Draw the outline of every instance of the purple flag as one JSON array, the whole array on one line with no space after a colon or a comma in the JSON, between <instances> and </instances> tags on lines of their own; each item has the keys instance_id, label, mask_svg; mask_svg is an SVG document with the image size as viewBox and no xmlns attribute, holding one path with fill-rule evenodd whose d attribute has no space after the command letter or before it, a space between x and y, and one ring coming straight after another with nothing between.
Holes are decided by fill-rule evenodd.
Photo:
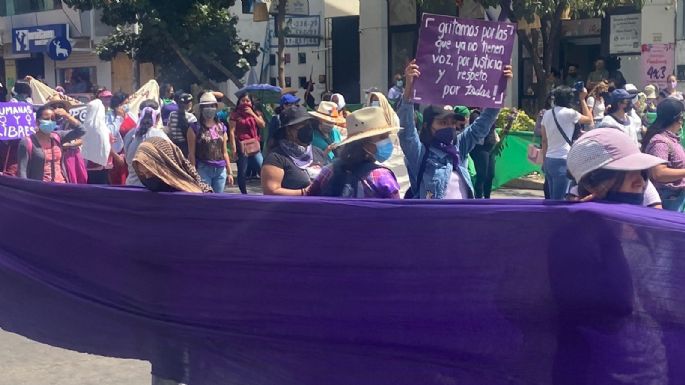
<instances>
[{"instance_id":1,"label":"purple flag","mask_svg":"<svg viewBox=\"0 0 685 385\"><path fill-rule=\"evenodd\" d=\"M0 141L20 139L35 133L35 116L32 105L25 103L0 103Z\"/></svg>"},{"instance_id":2,"label":"purple flag","mask_svg":"<svg viewBox=\"0 0 685 385\"><path fill-rule=\"evenodd\" d=\"M446 385L579 384L608 385L681 384L685 376L685 217L680 213L617 204L526 201L389 201L154 193L141 189L52 184L0 176L0 327L55 346L108 356L150 360L155 375L193 385L226 384L257 385Z\"/></svg>"},{"instance_id":3,"label":"purple flag","mask_svg":"<svg viewBox=\"0 0 685 385\"><path fill-rule=\"evenodd\" d=\"M421 71L421 76L416 83L414 97L416 102L424 104L455 105L465 105L471 107L494 107L498 108L503 106L507 81L502 72L504 66L510 64L516 29L516 25L511 23L464 19L432 14L423 14L416 59Z\"/></svg>"}]
</instances>

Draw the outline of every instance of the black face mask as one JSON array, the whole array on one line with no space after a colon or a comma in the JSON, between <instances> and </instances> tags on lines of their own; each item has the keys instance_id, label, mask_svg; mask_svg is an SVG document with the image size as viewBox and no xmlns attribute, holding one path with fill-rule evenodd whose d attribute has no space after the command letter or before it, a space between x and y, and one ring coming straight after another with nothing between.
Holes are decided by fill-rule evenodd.
<instances>
[{"instance_id":1,"label":"black face mask","mask_svg":"<svg viewBox=\"0 0 685 385\"><path fill-rule=\"evenodd\" d=\"M155 192L172 192L177 191L165 183L159 178L153 177L154 178L141 179L141 183L149 190Z\"/></svg>"},{"instance_id":2,"label":"black face mask","mask_svg":"<svg viewBox=\"0 0 685 385\"><path fill-rule=\"evenodd\" d=\"M310 145L313 141L313 138L314 128L312 124L307 124L307 125L303 127L298 130L297 137L298 141L299 141L306 146Z\"/></svg>"},{"instance_id":3,"label":"black face mask","mask_svg":"<svg viewBox=\"0 0 685 385\"><path fill-rule=\"evenodd\" d=\"M641 206L644 200L644 193L629 193L614 191L607 193L605 200L610 202L627 204Z\"/></svg>"}]
</instances>

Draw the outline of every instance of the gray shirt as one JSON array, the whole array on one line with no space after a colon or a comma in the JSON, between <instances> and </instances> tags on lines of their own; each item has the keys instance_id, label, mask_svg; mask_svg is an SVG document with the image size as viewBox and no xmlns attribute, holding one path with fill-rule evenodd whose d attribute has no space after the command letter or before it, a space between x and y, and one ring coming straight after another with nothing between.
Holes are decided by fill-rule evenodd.
<instances>
[{"instance_id":1,"label":"gray shirt","mask_svg":"<svg viewBox=\"0 0 685 385\"><path fill-rule=\"evenodd\" d=\"M42 181L45 171L45 153L38 140L35 134L24 138L20 141L17 154L18 166L18 177L38 180ZM56 131L52 132L59 137L60 141L57 146L80 138L86 133L83 125L79 125L71 130L64 130ZM57 166L62 167L63 173L66 177L67 174L63 163ZM29 154L29 148L31 151Z\"/></svg>"}]
</instances>

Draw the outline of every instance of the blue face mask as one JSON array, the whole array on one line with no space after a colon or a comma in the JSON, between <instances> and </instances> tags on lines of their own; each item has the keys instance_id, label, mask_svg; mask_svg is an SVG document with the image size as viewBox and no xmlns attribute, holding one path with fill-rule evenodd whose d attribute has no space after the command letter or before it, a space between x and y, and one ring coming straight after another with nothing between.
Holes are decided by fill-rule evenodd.
<instances>
[{"instance_id":1,"label":"blue face mask","mask_svg":"<svg viewBox=\"0 0 685 385\"><path fill-rule=\"evenodd\" d=\"M445 128L436 131L433 136L433 139L438 142L442 143L446 145L450 145L454 142L456 135L456 128Z\"/></svg>"},{"instance_id":2,"label":"blue face mask","mask_svg":"<svg viewBox=\"0 0 685 385\"><path fill-rule=\"evenodd\" d=\"M56 122L51 120L40 120L39 123L39 128L43 133L48 134L52 133L56 128Z\"/></svg>"},{"instance_id":3,"label":"blue face mask","mask_svg":"<svg viewBox=\"0 0 685 385\"><path fill-rule=\"evenodd\" d=\"M378 162L382 163L388 160L393 154L394 148L391 138L386 138L375 143L376 149L375 157Z\"/></svg>"},{"instance_id":4,"label":"blue face mask","mask_svg":"<svg viewBox=\"0 0 685 385\"><path fill-rule=\"evenodd\" d=\"M397 80L399 81L396 81L396 86L400 88L402 88L404 84L405 83L401 80Z\"/></svg>"},{"instance_id":5,"label":"blue face mask","mask_svg":"<svg viewBox=\"0 0 685 385\"><path fill-rule=\"evenodd\" d=\"M606 195L605 200L614 203L620 203L640 206L643 205L644 197L644 193L628 193L615 191L611 192L611 191Z\"/></svg>"}]
</instances>

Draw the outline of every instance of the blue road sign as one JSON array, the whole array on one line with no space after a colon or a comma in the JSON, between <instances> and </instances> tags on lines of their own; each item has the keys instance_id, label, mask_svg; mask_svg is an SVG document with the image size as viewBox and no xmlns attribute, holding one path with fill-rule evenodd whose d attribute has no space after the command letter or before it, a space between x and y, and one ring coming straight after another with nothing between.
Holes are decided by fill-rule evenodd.
<instances>
[{"instance_id":1,"label":"blue road sign","mask_svg":"<svg viewBox=\"0 0 685 385\"><path fill-rule=\"evenodd\" d=\"M49 43L48 50L48 56L52 59L58 61L66 60L70 55L72 51L72 46L68 39L64 37L56 37Z\"/></svg>"}]
</instances>

